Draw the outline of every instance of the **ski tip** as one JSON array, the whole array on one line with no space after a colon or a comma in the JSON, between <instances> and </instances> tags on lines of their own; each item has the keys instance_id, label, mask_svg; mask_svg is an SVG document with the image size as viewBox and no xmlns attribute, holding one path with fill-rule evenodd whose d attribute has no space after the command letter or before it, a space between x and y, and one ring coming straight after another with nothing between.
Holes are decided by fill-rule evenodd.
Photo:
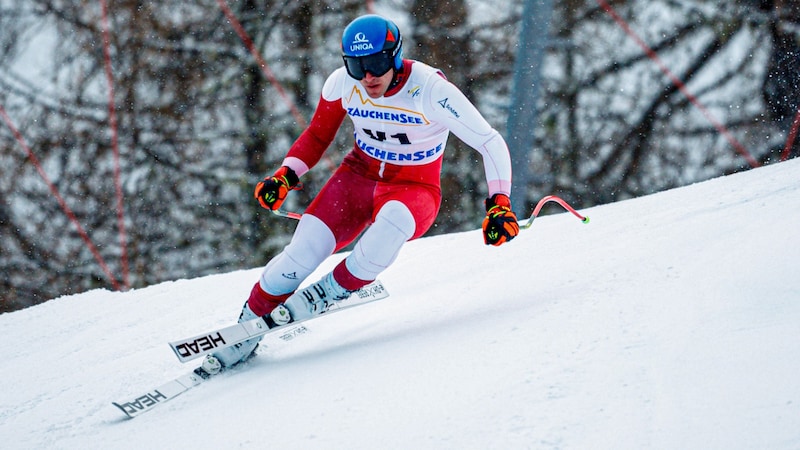
<instances>
[{"instance_id":1,"label":"ski tip","mask_svg":"<svg viewBox=\"0 0 800 450\"><path fill-rule=\"evenodd\" d=\"M131 415L127 409L122 405L116 402L112 402L112 406L113 405L123 412L125 416L125 419L130 419L134 418L134 415Z\"/></svg>"}]
</instances>

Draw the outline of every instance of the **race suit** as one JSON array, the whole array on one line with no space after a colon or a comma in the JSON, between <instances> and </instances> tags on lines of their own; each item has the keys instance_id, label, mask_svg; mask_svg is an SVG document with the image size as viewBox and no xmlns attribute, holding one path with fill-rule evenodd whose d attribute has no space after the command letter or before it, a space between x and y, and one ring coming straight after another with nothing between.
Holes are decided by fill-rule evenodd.
<instances>
[{"instance_id":1,"label":"race suit","mask_svg":"<svg viewBox=\"0 0 800 450\"><path fill-rule=\"evenodd\" d=\"M324 83L319 103L309 126L292 146L283 162L301 176L317 163L333 140L345 117L349 116L354 126L354 146L305 211L289 245L267 264L252 294L271 299L259 302L251 296L251 308L258 314L264 314L292 292L330 255L354 241L363 232L350 255L334 269L334 279L347 290L358 289L373 280L394 261L405 241L422 236L433 224L441 203L440 175L447 137L451 132L482 155L489 196L499 192L510 196L511 180L511 163L506 143L457 87L448 81L441 72L418 61L405 60L396 82L382 98L374 99L367 96L359 82L348 76L343 67L333 72Z\"/></svg>"}]
</instances>

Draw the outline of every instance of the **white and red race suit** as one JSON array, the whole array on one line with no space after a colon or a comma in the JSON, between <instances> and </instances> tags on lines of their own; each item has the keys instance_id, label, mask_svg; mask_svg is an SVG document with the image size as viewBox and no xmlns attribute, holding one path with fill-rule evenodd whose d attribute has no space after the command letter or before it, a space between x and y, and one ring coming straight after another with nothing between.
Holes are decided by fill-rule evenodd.
<instances>
[{"instance_id":1,"label":"white and red race suit","mask_svg":"<svg viewBox=\"0 0 800 450\"><path fill-rule=\"evenodd\" d=\"M324 84L318 106L308 127L294 143L283 162L301 176L317 163L333 140L345 117L349 116L354 125L354 147L306 210L289 245L267 264L250 297L250 307L256 314L263 315L294 291L327 257L353 241L367 228L348 257L334 269L334 279L346 289L355 290L373 280L392 263L405 242L423 235L433 224L441 202L440 175L447 137L451 132L482 155L489 196L499 192L510 196L511 182L511 163L506 143L457 87L448 81L440 71L418 61L404 60L403 70L398 72L396 82L382 98L370 98L358 81L348 76L343 67L333 72Z\"/></svg>"}]
</instances>

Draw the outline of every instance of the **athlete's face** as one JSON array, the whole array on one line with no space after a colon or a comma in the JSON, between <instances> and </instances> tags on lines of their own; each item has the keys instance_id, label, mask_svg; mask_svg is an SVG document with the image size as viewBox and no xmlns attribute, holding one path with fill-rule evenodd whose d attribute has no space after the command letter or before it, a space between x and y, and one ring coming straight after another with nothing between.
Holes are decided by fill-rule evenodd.
<instances>
[{"instance_id":1,"label":"athlete's face","mask_svg":"<svg viewBox=\"0 0 800 450\"><path fill-rule=\"evenodd\" d=\"M391 69L383 75L379 77L374 76L370 72L366 72L365 77L359 81L362 84L370 98L380 98L386 93L392 81L394 74L394 69Z\"/></svg>"}]
</instances>

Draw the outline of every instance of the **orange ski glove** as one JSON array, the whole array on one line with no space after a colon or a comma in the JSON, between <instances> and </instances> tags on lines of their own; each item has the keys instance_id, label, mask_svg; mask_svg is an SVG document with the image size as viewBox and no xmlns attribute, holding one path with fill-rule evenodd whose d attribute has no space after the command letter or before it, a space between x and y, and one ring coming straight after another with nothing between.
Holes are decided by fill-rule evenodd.
<instances>
[{"instance_id":1,"label":"orange ski glove","mask_svg":"<svg viewBox=\"0 0 800 450\"><path fill-rule=\"evenodd\" d=\"M486 199L485 203L487 212L482 225L484 240L486 245L491 245L498 246L516 237L519 232L519 226L516 215L511 209L511 205L509 197L504 194L498 194Z\"/></svg>"},{"instance_id":2,"label":"orange ski glove","mask_svg":"<svg viewBox=\"0 0 800 450\"><path fill-rule=\"evenodd\" d=\"M258 183L255 189L254 195L263 208L271 210L278 210L288 194L292 190L298 185L299 179L294 170L286 166L282 166L277 170L273 176L269 177Z\"/></svg>"}]
</instances>

